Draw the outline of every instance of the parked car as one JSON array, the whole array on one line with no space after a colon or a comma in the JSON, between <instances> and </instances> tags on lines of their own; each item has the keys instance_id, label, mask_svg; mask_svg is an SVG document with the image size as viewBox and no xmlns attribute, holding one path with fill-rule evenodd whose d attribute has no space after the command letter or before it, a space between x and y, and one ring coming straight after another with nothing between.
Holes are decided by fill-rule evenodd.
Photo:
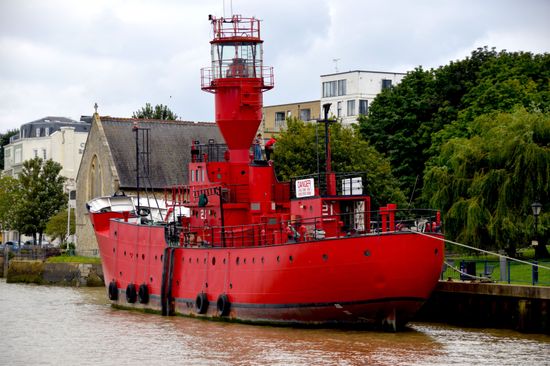
<instances>
[{"instance_id":1,"label":"parked car","mask_svg":"<svg viewBox=\"0 0 550 366\"><path fill-rule=\"evenodd\" d=\"M19 251L20 248L18 243L13 241L8 241L3 245L2 250L7 246L8 248L9 246L10 251L15 252Z\"/></svg>"}]
</instances>

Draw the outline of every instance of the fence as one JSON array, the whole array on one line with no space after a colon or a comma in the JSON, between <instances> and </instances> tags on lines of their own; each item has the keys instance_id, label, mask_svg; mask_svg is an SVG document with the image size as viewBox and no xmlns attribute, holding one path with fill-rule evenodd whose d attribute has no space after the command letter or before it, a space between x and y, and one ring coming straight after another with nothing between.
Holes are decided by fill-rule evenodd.
<instances>
[{"instance_id":1,"label":"fence","mask_svg":"<svg viewBox=\"0 0 550 366\"><path fill-rule=\"evenodd\" d=\"M515 284L545 285L550 287L550 260L529 261L531 263L519 262L504 258L498 260L491 260L481 259L477 260L447 259L444 264L441 275L442 280L482 281Z\"/></svg>"}]
</instances>

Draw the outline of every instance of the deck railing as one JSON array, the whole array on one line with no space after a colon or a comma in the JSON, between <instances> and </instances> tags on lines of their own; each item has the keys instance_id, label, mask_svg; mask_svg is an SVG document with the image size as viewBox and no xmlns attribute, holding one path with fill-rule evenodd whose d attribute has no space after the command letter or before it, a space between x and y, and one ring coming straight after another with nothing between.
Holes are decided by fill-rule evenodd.
<instances>
[{"instance_id":1,"label":"deck railing","mask_svg":"<svg viewBox=\"0 0 550 366\"><path fill-rule=\"evenodd\" d=\"M181 227L174 223L166 227L166 237L170 245L177 246L245 247L265 246L314 241L335 238L351 237L400 232L411 230L426 232L440 232L439 213L434 210L394 210L394 220L387 219L388 212L382 211L359 212L336 215L330 215L307 219L287 220L268 219L264 222L255 224L228 226L194 227Z\"/></svg>"}]
</instances>

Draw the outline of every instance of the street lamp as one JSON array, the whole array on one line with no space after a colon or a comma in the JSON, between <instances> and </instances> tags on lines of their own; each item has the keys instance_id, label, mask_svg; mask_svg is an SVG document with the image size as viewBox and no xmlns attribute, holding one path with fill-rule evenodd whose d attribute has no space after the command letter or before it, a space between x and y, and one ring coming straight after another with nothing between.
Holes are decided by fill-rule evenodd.
<instances>
[{"instance_id":1,"label":"street lamp","mask_svg":"<svg viewBox=\"0 0 550 366\"><path fill-rule=\"evenodd\" d=\"M535 237L533 241L532 240L532 245L534 246L538 245L538 232L537 228L538 224L538 218L540 214L542 208L542 204L538 202L534 202L531 206L534 218L534 227Z\"/></svg>"}]
</instances>

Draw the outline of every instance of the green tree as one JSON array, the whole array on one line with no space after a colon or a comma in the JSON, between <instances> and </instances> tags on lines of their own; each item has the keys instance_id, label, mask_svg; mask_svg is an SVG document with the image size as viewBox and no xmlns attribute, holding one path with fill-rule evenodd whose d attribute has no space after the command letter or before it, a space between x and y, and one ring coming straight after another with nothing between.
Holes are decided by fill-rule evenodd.
<instances>
[{"instance_id":1,"label":"green tree","mask_svg":"<svg viewBox=\"0 0 550 366\"><path fill-rule=\"evenodd\" d=\"M45 161L38 157L24 162L22 171L19 177L21 188L21 199L16 208L17 226L17 230L24 234L32 236L36 244L36 234L38 234L40 243L48 220L67 204L67 196L63 191L63 184L66 179L58 174L62 168L60 164L50 159Z\"/></svg>"},{"instance_id":2,"label":"green tree","mask_svg":"<svg viewBox=\"0 0 550 366\"><path fill-rule=\"evenodd\" d=\"M18 180L10 176L0 176L0 225L3 230L13 230L16 226L16 204L21 200L20 196L21 192Z\"/></svg>"},{"instance_id":3,"label":"green tree","mask_svg":"<svg viewBox=\"0 0 550 366\"><path fill-rule=\"evenodd\" d=\"M3 147L9 143L11 137L19 134L19 130L17 129L13 129L15 130L9 130L5 133L4 134L0 134L0 170L4 170L4 149Z\"/></svg>"},{"instance_id":4,"label":"green tree","mask_svg":"<svg viewBox=\"0 0 550 366\"><path fill-rule=\"evenodd\" d=\"M390 160L394 174L398 177L402 190L409 194L418 177L422 178L426 162L431 158L439 154L441 145L450 139L457 137L472 137L474 132L469 126L477 116L496 111L512 111L520 105L529 111L541 111L546 112L550 110L550 54L534 55L530 53L488 50L486 46L473 51L470 57L449 64L434 70L425 71L420 68L408 73L398 85L379 94L372 104L368 116L359 117L358 128L363 137L379 151L385 154ZM423 182L420 178L418 194L422 192Z\"/></svg>"},{"instance_id":5,"label":"green tree","mask_svg":"<svg viewBox=\"0 0 550 366\"><path fill-rule=\"evenodd\" d=\"M59 238L63 244L66 238L67 232L67 223L68 217L66 209L60 211L56 214L50 218L46 225L45 232L52 240ZM75 233L75 219L74 210L71 210L70 227L70 233L71 235Z\"/></svg>"},{"instance_id":6,"label":"green tree","mask_svg":"<svg viewBox=\"0 0 550 366\"><path fill-rule=\"evenodd\" d=\"M392 176L389 162L372 147L358 136L353 129L344 127L340 123L335 123L330 126L331 141L332 170L341 173L366 171L368 181L367 186L374 208L392 201L401 205L406 201L404 196L398 187L398 181ZM319 156L319 168L321 172L325 172L324 126L304 122L295 118L288 118L286 129L279 135L273 157L277 173L281 180L289 180L291 177L317 173L317 156Z\"/></svg>"},{"instance_id":7,"label":"green tree","mask_svg":"<svg viewBox=\"0 0 550 366\"><path fill-rule=\"evenodd\" d=\"M550 235L550 113L528 112L522 108L512 113L492 113L478 117L470 125L472 137L451 139L442 146L440 155L432 159L430 167L426 170L424 194L425 199L445 213L445 229L447 237L472 245L492 249L504 248L509 254L514 255L518 245L527 245L534 236L531 203L537 200L543 204L538 234L541 244L535 249L538 257L549 257L545 246Z\"/></svg>"},{"instance_id":8,"label":"green tree","mask_svg":"<svg viewBox=\"0 0 550 366\"><path fill-rule=\"evenodd\" d=\"M149 103L146 103L145 107L143 107L139 110L133 113L132 117L135 118L146 119L169 120L177 120L179 117L168 108L168 106L161 104L159 104L154 107Z\"/></svg>"}]
</instances>

